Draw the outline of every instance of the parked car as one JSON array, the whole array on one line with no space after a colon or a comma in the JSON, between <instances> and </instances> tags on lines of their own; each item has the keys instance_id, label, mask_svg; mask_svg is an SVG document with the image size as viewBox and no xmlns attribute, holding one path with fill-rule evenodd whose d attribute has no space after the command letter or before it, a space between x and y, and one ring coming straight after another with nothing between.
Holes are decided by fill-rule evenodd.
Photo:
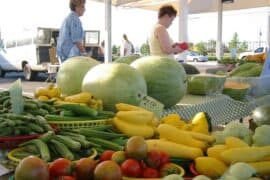
<instances>
[{"instance_id":1,"label":"parked car","mask_svg":"<svg viewBox=\"0 0 270 180\"><path fill-rule=\"evenodd\" d=\"M208 57L199 53L195 51L189 51L188 50L186 59L187 61L200 62L204 62L208 61ZM182 60L184 59L180 59L180 55L179 54L175 56L175 59L180 62L184 61Z\"/></svg>"},{"instance_id":2,"label":"parked car","mask_svg":"<svg viewBox=\"0 0 270 180\"><path fill-rule=\"evenodd\" d=\"M238 58L241 59L245 59L247 56L252 55L260 54L268 51L268 48L266 47L260 47L254 50L255 51L248 52L244 52L240 53Z\"/></svg>"},{"instance_id":3,"label":"parked car","mask_svg":"<svg viewBox=\"0 0 270 180\"><path fill-rule=\"evenodd\" d=\"M33 34L22 37L16 38L12 37L9 39L3 37L4 41L2 46L0 50L0 77L4 77L6 73L11 72L23 72L24 76L26 80L35 80L38 73L48 73L49 64L53 64L53 59L50 55L50 49L55 48L59 32L59 29L55 28L49 28L37 27L37 34ZM100 36L100 31L86 30L85 33L85 37L84 41L87 52L91 53L91 57L96 58L99 44Z\"/></svg>"}]
</instances>

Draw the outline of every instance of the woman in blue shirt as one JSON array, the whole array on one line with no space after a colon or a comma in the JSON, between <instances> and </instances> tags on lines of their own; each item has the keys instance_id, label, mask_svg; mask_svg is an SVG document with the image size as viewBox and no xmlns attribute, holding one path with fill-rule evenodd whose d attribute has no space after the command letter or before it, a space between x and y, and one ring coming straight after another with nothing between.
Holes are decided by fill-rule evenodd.
<instances>
[{"instance_id":1,"label":"woman in blue shirt","mask_svg":"<svg viewBox=\"0 0 270 180\"><path fill-rule=\"evenodd\" d=\"M63 22L59 32L59 36L57 44L57 54L61 61L65 61L66 59L71 57L76 56L84 55L86 52L85 53L85 48L83 44L83 41L84 33L81 21L79 17L83 15L85 11L85 0L70 0L70 4L69 4L71 11L68 16L67 16Z\"/></svg>"}]
</instances>

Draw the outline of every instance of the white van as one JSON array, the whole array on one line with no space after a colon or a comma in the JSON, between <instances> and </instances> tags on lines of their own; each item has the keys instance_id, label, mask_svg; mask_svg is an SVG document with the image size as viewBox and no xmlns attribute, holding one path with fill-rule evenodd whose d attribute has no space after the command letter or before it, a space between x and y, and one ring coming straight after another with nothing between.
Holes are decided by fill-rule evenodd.
<instances>
[{"instance_id":1,"label":"white van","mask_svg":"<svg viewBox=\"0 0 270 180\"><path fill-rule=\"evenodd\" d=\"M0 77L4 77L6 73L11 72L23 72L24 76L26 80L35 80L39 72L40 73L47 73L49 65L52 61L50 58L49 49L56 46L59 30L55 28L45 28L39 27L32 37L30 36L25 36L18 38L12 38L6 39L3 36L3 45L2 50L0 46ZM85 31L85 44L89 46L86 49L91 52L98 48L100 35L99 31Z\"/></svg>"}]
</instances>

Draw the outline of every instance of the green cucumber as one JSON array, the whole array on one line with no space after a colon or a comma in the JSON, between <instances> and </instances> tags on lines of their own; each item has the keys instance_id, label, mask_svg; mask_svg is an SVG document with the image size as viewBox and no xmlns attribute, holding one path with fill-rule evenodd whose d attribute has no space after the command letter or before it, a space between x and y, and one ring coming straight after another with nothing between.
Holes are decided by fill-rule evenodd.
<instances>
[{"instance_id":1,"label":"green cucumber","mask_svg":"<svg viewBox=\"0 0 270 180\"><path fill-rule=\"evenodd\" d=\"M62 104L58 106L59 108L72 111L73 112L78 115L83 116L92 116L94 117L98 115L98 111L95 109L89 107L85 105L75 104Z\"/></svg>"}]
</instances>

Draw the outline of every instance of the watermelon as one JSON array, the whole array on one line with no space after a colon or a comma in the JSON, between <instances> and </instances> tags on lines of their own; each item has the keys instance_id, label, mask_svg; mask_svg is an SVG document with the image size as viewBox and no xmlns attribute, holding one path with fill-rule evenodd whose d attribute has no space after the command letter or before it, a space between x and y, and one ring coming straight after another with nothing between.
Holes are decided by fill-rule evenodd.
<instances>
[{"instance_id":1,"label":"watermelon","mask_svg":"<svg viewBox=\"0 0 270 180\"><path fill-rule=\"evenodd\" d=\"M123 103L135 105L139 105L142 99L147 93L147 89L146 82L143 76L137 70L126 64L122 63L111 63L107 64L101 64L95 67L88 71L83 80L82 85L82 91L90 92L95 97L103 101L103 106L105 110L115 111L115 104L119 103Z\"/></svg>"},{"instance_id":2,"label":"watermelon","mask_svg":"<svg viewBox=\"0 0 270 180\"><path fill-rule=\"evenodd\" d=\"M56 81L57 87L61 88L62 95L66 96L76 94L81 92L81 84L84 77L87 72L93 67L101 63L89 57L81 56L76 56L78 57L73 57L66 60L60 67L56 77Z\"/></svg>"},{"instance_id":3,"label":"watermelon","mask_svg":"<svg viewBox=\"0 0 270 180\"><path fill-rule=\"evenodd\" d=\"M147 94L152 97L164 104L164 108L168 108L178 103L183 97L186 93L186 82L187 76L184 69L181 64L167 57L157 56L147 56L138 59L129 65L135 68L142 73L146 81L147 85Z\"/></svg>"},{"instance_id":4,"label":"watermelon","mask_svg":"<svg viewBox=\"0 0 270 180\"><path fill-rule=\"evenodd\" d=\"M250 87L250 85L246 83L235 82L231 81L226 81L224 85L223 91L222 93L227 95L236 100L240 100L240 101L244 99L247 94L248 91Z\"/></svg>"},{"instance_id":5,"label":"watermelon","mask_svg":"<svg viewBox=\"0 0 270 180\"><path fill-rule=\"evenodd\" d=\"M134 55L127 56L123 56L118 58L113 62L116 63L123 63L130 64L137 59L141 57L138 55L132 54Z\"/></svg>"},{"instance_id":6,"label":"watermelon","mask_svg":"<svg viewBox=\"0 0 270 180\"><path fill-rule=\"evenodd\" d=\"M189 94L198 95L209 95L217 93L221 93L223 89L226 78L226 76L223 76L211 74L197 74L189 77L188 81L188 85L187 90Z\"/></svg>"}]
</instances>

